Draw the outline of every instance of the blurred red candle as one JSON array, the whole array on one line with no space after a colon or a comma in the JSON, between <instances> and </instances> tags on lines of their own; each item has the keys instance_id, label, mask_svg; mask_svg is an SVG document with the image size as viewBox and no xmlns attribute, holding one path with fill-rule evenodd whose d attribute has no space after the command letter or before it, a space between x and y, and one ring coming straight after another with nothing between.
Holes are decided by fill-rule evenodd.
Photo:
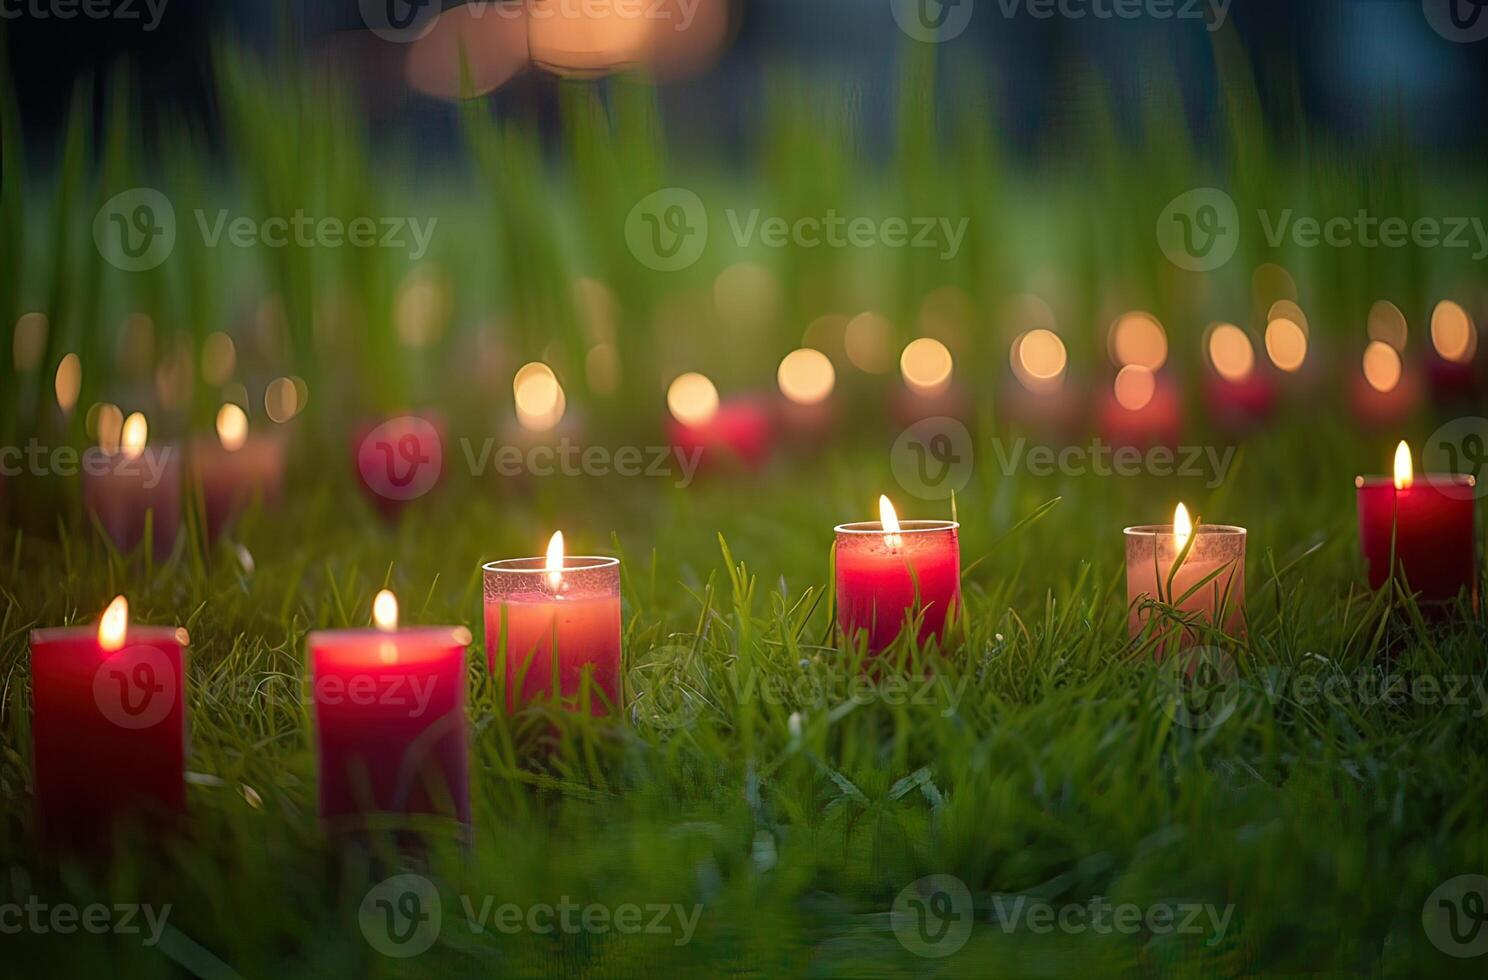
<instances>
[{"instance_id":1,"label":"blurred red candle","mask_svg":"<svg viewBox=\"0 0 1488 980\"><path fill-rule=\"evenodd\" d=\"M34 776L37 819L41 836L50 846L90 849L106 843L115 823L123 819L166 820L185 811L186 716L183 693L183 651L189 640L183 629L129 626L127 601L120 595L107 609L99 626L34 631L31 636Z\"/></svg>"},{"instance_id":2,"label":"blurred red candle","mask_svg":"<svg viewBox=\"0 0 1488 980\"><path fill-rule=\"evenodd\" d=\"M620 581L618 558L565 556L561 531L552 537L546 557L505 560L484 564L484 599L489 667L494 675L505 676L508 711L514 711L528 703L556 698L569 710L599 716L619 712L623 707Z\"/></svg>"},{"instance_id":3,"label":"blurred red candle","mask_svg":"<svg viewBox=\"0 0 1488 980\"><path fill-rule=\"evenodd\" d=\"M836 596L839 628L853 644L866 633L867 651L875 655L890 646L899 636L909 614L924 613L917 639L923 644L932 637L941 637L960 600L959 524L946 521L900 521L886 495L880 498L881 521L845 524L835 528Z\"/></svg>"},{"instance_id":4,"label":"blurred red candle","mask_svg":"<svg viewBox=\"0 0 1488 980\"><path fill-rule=\"evenodd\" d=\"M148 424L144 414L134 413L124 422L117 447L93 447L84 452L82 463L83 498L86 508L121 552L132 552L143 540L147 523L152 527L152 544L157 553L168 553L174 545L180 522L181 502L179 453L176 446L154 447L147 446Z\"/></svg>"},{"instance_id":5,"label":"blurred red candle","mask_svg":"<svg viewBox=\"0 0 1488 980\"><path fill-rule=\"evenodd\" d=\"M1422 602L1449 602L1465 589L1471 596L1476 591L1477 571L1474 499L1475 480L1472 476L1434 475L1415 477L1409 446L1401 441L1396 452L1393 477L1356 478L1360 535L1371 589L1381 589L1390 578L1392 548L1396 572Z\"/></svg>"},{"instance_id":6,"label":"blurred red candle","mask_svg":"<svg viewBox=\"0 0 1488 980\"><path fill-rule=\"evenodd\" d=\"M216 422L217 439L197 439L192 446L191 468L195 486L199 492L209 538L215 538L230 526L241 512L254 502L277 503L282 487L284 464L284 447L282 441L273 437L249 434L247 414L238 405L228 403L219 411Z\"/></svg>"},{"instance_id":7,"label":"blurred red candle","mask_svg":"<svg viewBox=\"0 0 1488 980\"><path fill-rule=\"evenodd\" d=\"M330 824L346 829L364 826L376 815L426 814L452 817L467 825L470 821L465 704L467 629L459 627L398 628L397 600L390 591L382 591L374 602L374 629L311 632L309 642L318 743L320 814Z\"/></svg>"},{"instance_id":8,"label":"blurred red candle","mask_svg":"<svg viewBox=\"0 0 1488 980\"><path fill-rule=\"evenodd\" d=\"M1127 365L1118 373L1110 390L1106 392L1099 406L1099 428L1106 440L1119 447L1129 446L1143 449L1160 445L1173 446L1178 443L1181 430L1181 408L1177 387L1169 380L1140 365Z\"/></svg>"},{"instance_id":9,"label":"blurred red candle","mask_svg":"<svg viewBox=\"0 0 1488 980\"><path fill-rule=\"evenodd\" d=\"M672 445L687 454L700 454L703 465L712 466L731 463L753 469L760 469L767 461L771 447L771 412L762 401L751 398L738 398L721 403L714 384L702 374L690 373L679 376L669 387L667 399L672 418L668 426L668 436Z\"/></svg>"}]
</instances>

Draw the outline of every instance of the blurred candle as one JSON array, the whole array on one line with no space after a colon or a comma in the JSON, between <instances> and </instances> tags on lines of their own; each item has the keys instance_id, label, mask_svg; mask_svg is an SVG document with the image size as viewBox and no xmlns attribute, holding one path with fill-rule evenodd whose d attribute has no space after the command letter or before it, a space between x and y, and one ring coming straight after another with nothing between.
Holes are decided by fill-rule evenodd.
<instances>
[{"instance_id":1,"label":"blurred candle","mask_svg":"<svg viewBox=\"0 0 1488 980\"><path fill-rule=\"evenodd\" d=\"M121 552L132 552L143 539L148 517L154 551L162 555L173 548L181 518L179 450L176 446L153 447L148 445L148 422L142 413L134 413L124 421L117 446L90 447L83 455L82 468L83 497L86 508Z\"/></svg>"},{"instance_id":2,"label":"blurred candle","mask_svg":"<svg viewBox=\"0 0 1488 980\"><path fill-rule=\"evenodd\" d=\"M1434 398L1439 402L1465 401L1478 397L1482 380L1474 364L1478 341L1478 330L1471 317L1461 305L1445 299L1434 310L1431 323L1432 354L1428 363L1429 387Z\"/></svg>"},{"instance_id":3,"label":"blurred candle","mask_svg":"<svg viewBox=\"0 0 1488 980\"><path fill-rule=\"evenodd\" d=\"M1357 477L1355 482L1362 549L1367 563L1370 588L1379 589L1389 581L1393 550L1395 571L1422 602L1443 603L1454 599L1464 590L1473 596L1477 582L1477 568L1474 497L1475 480L1473 476L1425 475L1416 478L1408 444L1401 442L1396 451L1393 477Z\"/></svg>"},{"instance_id":4,"label":"blurred candle","mask_svg":"<svg viewBox=\"0 0 1488 980\"><path fill-rule=\"evenodd\" d=\"M1175 607L1182 615L1185 624L1179 646L1188 646L1197 640L1189 624L1215 626L1234 636L1244 631L1246 528L1206 524L1194 529L1187 508L1179 504L1172 524L1125 528L1129 618L1130 635L1138 636L1153 615L1141 606L1151 600ZM1192 546L1180 564L1178 560L1192 539ZM1159 632L1166 631L1159 622Z\"/></svg>"},{"instance_id":5,"label":"blurred candle","mask_svg":"<svg viewBox=\"0 0 1488 980\"><path fill-rule=\"evenodd\" d=\"M379 816L439 815L470 824L465 704L467 628L450 626L399 628L397 600L390 591L382 591L373 602L374 628L312 632L308 639L318 740L320 816L338 830L366 827Z\"/></svg>"},{"instance_id":6,"label":"blurred candle","mask_svg":"<svg viewBox=\"0 0 1488 980\"><path fill-rule=\"evenodd\" d=\"M259 502L270 505L278 502L282 487L284 464L284 445L278 437L250 434L248 417L240 406L228 402L219 411L216 421L216 438L198 438L192 442L191 468L195 487L199 493L209 538L217 538L249 504Z\"/></svg>"},{"instance_id":7,"label":"blurred candle","mask_svg":"<svg viewBox=\"0 0 1488 980\"><path fill-rule=\"evenodd\" d=\"M1386 342L1374 340L1366 347L1359 372L1352 376L1350 387L1351 401L1356 417L1367 426L1377 428L1399 425L1412 413L1420 399L1419 383L1414 374L1408 370L1399 351Z\"/></svg>"},{"instance_id":8,"label":"blurred candle","mask_svg":"<svg viewBox=\"0 0 1488 980\"><path fill-rule=\"evenodd\" d=\"M510 712L535 701L557 699L569 711L585 711L594 716L618 713L623 707L620 581L618 558L565 556L562 532L553 534L545 557L503 560L484 564L484 601L489 667L493 674L505 677L507 707Z\"/></svg>"},{"instance_id":9,"label":"blurred candle","mask_svg":"<svg viewBox=\"0 0 1488 980\"><path fill-rule=\"evenodd\" d=\"M1206 379L1205 396L1211 415L1220 428L1232 432L1242 432L1267 419L1274 408L1276 391L1273 381L1259 368L1254 346L1246 332L1233 324L1224 323L1211 326L1206 338L1206 351L1211 371Z\"/></svg>"},{"instance_id":10,"label":"blurred candle","mask_svg":"<svg viewBox=\"0 0 1488 980\"><path fill-rule=\"evenodd\" d=\"M183 629L130 626L127 600L119 595L108 608L98 626L38 630L31 633L32 730L36 811L40 836L51 847L91 849L106 844L114 825L124 820L168 821L185 810L186 715L183 692L183 651L189 641Z\"/></svg>"},{"instance_id":11,"label":"blurred candle","mask_svg":"<svg viewBox=\"0 0 1488 980\"><path fill-rule=\"evenodd\" d=\"M750 469L759 469L767 462L771 447L771 415L765 404L753 398L743 397L721 402L712 381L700 374L688 373L676 378L668 389L667 401L672 418L667 430L671 444L685 454L698 454L703 465L740 464Z\"/></svg>"},{"instance_id":12,"label":"blurred candle","mask_svg":"<svg viewBox=\"0 0 1488 980\"><path fill-rule=\"evenodd\" d=\"M922 645L932 637L944 637L944 631L960 601L959 524L947 521L900 521L887 496L880 496L880 521L844 524L835 528L836 599L838 608L838 625L849 642L856 644L866 633L867 653L878 654L898 639L909 615L923 615L917 638Z\"/></svg>"},{"instance_id":13,"label":"blurred candle","mask_svg":"<svg viewBox=\"0 0 1488 980\"><path fill-rule=\"evenodd\" d=\"M1154 446L1173 446L1178 443L1181 431L1181 408L1178 390L1171 380L1139 365L1128 365L1119 371L1110 389L1105 393L1098 410L1100 431L1106 440L1119 447L1128 446L1145 449Z\"/></svg>"}]
</instances>

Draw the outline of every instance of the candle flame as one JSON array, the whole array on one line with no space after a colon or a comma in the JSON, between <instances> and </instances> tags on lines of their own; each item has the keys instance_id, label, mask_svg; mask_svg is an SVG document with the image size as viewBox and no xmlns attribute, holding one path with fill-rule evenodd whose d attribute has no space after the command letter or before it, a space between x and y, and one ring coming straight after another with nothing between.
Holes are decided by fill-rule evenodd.
<instances>
[{"instance_id":1,"label":"candle flame","mask_svg":"<svg viewBox=\"0 0 1488 980\"><path fill-rule=\"evenodd\" d=\"M1174 518L1174 533L1176 549L1180 552L1186 547L1193 530L1191 518L1185 505L1180 502L1176 508Z\"/></svg>"},{"instance_id":2,"label":"candle flame","mask_svg":"<svg viewBox=\"0 0 1488 980\"><path fill-rule=\"evenodd\" d=\"M240 406L229 402L222 406L216 417L216 430L220 441L224 449L229 452L235 452L243 447L247 439L248 427L248 417Z\"/></svg>"},{"instance_id":3,"label":"candle flame","mask_svg":"<svg viewBox=\"0 0 1488 980\"><path fill-rule=\"evenodd\" d=\"M1413 484L1414 480L1412 456L1407 442L1401 441L1397 448L1394 459L1394 485L1397 490L1409 489Z\"/></svg>"},{"instance_id":4,"label":"candle flame","mask_svg":"<svg viewBox=\"0 0 1488 980\"><path fill-rule=\"evenodd\" d=\"M100 621L98 636L100 645L105 652L115 652L123 646L128 628L128 603L125 596L119 595L109 604Z\"/></svg>"},{"instance_id":5,"label":"candle flame","mask_svg":"<svg viewBox=\"0 0 1488 980\"><path fill-rule=\"evenodd\" d=\"M133 412L125 421L121 430L120 451L127 457L131 459L137 458L143 454L148 439L148 423L146 417L141 412Z\"/></svg>"},{"instance_id":6,"label":"candle flame","mask_svg":"<svg viewBox=\"0 0 1488 980\"><path fill-rule=\"evenodd\" d=\"M562 571L564 567L564 541L562 532L558 531L553 534L547 547L545 567L548 574L548 580L552 588L557 589L562 583Z\"/></svg>"},{"instance_id":7,"label":"candle flame","mask_svg":"<svg viewBox=\"0 0 1488 980\"><path fill-rule=\"evenodd\" d=\"M397 630L399 612L397 599L392 591L384 589L376 595L373 605L373 618L375 627L381 632L392 632Z\"/></svg>"},{"instance_id":8,"label":"candle flame","mask_svg":"<svg viewBox=\"0 0 1488 980\"><path fill-rule=\"evenodd\" d=\"M887 495L881 495L879 505L881 524L882 529L887 533L886 544L891 548L897 548L901 542L899 535L902 529L895 510Z\"/></svg>"}]
</instances>

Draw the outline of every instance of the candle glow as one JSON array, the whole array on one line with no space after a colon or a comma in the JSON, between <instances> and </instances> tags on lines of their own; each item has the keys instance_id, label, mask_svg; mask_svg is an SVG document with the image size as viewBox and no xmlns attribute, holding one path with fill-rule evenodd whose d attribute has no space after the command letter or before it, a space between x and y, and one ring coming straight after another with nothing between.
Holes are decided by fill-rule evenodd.
<instances>
[{"instance_id":1,"label":"candle glow","mask_svg":"<svg viewBox=\"0 0 1488 980\"><path fill-rule=\"evenodd\" d=\"M241 449L248 439L248 422L247 415L241 407L233 403L226 403L220 409L217 415L215 425L219 440L223 448L228 452L235 452Z\"/></svg>"},{"instance_id":2,"label":"candle glow","mask_svg":"<svg viewBox=\"0 0 1488 980\"><path fill-rule=\"evenodd\" d=\"M562 572L564 565L564 540L562 532L558 531L553 534L548 545L545 558L545 567L549 584L552 589L557 590L561 588L562 582Z\"/></svg>"},{"instance_id":3,"label":"candle glow","mask_svg":"<svg viewBox=\"0 0 1488 980\"><path fill-rule=\"evenodd\" d=\"M120 649L124 644L128 628L128 602L124 595L119 595L109 604L100 621L98 633L98 642L103 651L111 653Z\"/></svg>"},{"instance_id":4,"label":"candle glow","mask_svg":"<svg viewBox=\"0 0 1488 980\"><path fill-rule=\"evenodd\" d=\"M1393 470L1394 485L1397 491L1411 488L1414 483L1413 462L1411 453L1407 442L1401 441L1398 446L1394 457Z\"/></svg>"},{"instance_id":5,"label":"candle glow","mask_svg":"<svg viewBox=\"0 0 1488 980\"><path fill-rule=\"evenodd\" d=\"M125 419L121 432L119 450L127 459L138 459L143 453L148 440L148 422L143 413L135 412Z\"/></svg>"},{"instance_id":6,"label":"candle glow","mask_svg":"<svg viewBox=\"0 0 1488 980\"><path fill-rule=\"evenodd\" d=\"M1176 508L1174 518L1174 527L1175 549L1180 553L1185 548L1192 533L1192 521L1186 506L1180 502Z\"/></svg>"},{"instance_id":7,"label":"candle glow","mask_svg":"<svg viewBox=\"0 0 1488 980\"><path fill-rule=\"evenodd\" d=\"M885 495L881 495L879 502L880 519L883 529L886 533L885 543L891 549L897 549L903 544L900 536L901 528L896 512L889 498Z\"/></svg>"}]
</instances>

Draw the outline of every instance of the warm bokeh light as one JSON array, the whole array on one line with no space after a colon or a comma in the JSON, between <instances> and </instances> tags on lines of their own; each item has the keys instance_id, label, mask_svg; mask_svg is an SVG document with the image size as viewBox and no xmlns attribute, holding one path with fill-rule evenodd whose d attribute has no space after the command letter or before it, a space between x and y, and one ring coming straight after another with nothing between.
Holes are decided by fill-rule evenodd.
<instances>
[{"instance_id":1,"label":"warm bokeh light","mask_svg":"<svg viewBox=\"0 0 1488 980\"><path fill-rule=\"evenodd\" d=\"M832 313L819 316L808 325L802 335L802 346L822 351L832 355L845 350L845 335L849 319L844 315Z\"/></svg>"},{"instance_id":2,"label":"warm bokeh light","mask_svg":"<svg viewBox=\"0 0 1488 980\"><path fill-rule=\"evenodd\" d=\"M390 590L385 589L378 592L373 602L373 620L375 628L383 632L392 632L398 629L399 607L395 594Z\"/></svg>"},{"instance_id":3,"label":"warm bokeh light","mask_svg":"<svg viewBox=\"0 0 1488 980\"><path fill-rule=\"evenodd\" d=\"M140 412L134 412L125 419L121 432L119 446L119 451L128 458L137 458L143 454L148 441L148 423L144 414Z\"/></svg>"},{"instance_id":4,"label":"warm bokeh light","mask_svg":"<svg viewBox=\"0 0 1488 980\"><path fill-rule=\"evenodd\" d=\"M791 352L782 359L777 371L777 383L783 395L792 402L803 405L815 405L825 400L831 393L835 384L835 370L829 358L821 351L809 348L802 348Z\"/></svg>"},{"instance_id":5,"label":"warm bokeh light","mask_svg":"<svg viewBox=\"0 0 1488 980\"><path fill-rule=\"evenodd\" d=\"M1156 392L1156 377L1149 369L1136 365L1129 365L1119 370L1114 383L1114 396L1120 406L1130 411L1140 411L1151 402Z\"/></svg>"},{"instance_id":6,"label":"warm bokeh light","mask_svg":"<svg viewBox=\"0 0 1488 980\"><path fill-rule=\"evenodd\" d=\"M619 301L613 289L599 279L585 276L577 278L573 285L573 298L576 310L585 329L588 339L595 344L614 343L619 317Z\"/></svg>"},{"instance_id":7,"label":"warm bokeh light","mask_svg":"<svg viewBox=\"0 0 1488 980\"><path fill-rule=\"evenodd\" d=\"M1253 373L1255 365L1254 347L1248 335L1235 324L1222 323L1214 326L1209 330L1207 346L1210 361L1216 372L1227 381L1237 383L1245 380Z\"/></svg>"},{"instance_id":8,"label":"warm bokeh light","mask_svg":"<svg viewBox=\"0 0 1488 980\"><path fill-rule=\"evenodd\" d=\"M1109 334L1109 349L1113 363L1120 367L1135 365L1156 373L1165 363L1168 356L1168 342L1164 328L1152 314L1135 311L1122 315L1113 325Z\"/></svg>"},{"instance_id":9,"label":"warm bokeh light","mask_svg":"<svg viewBox=\"0 0 1488 980\"><path fill-rule=\"evenodd\" d=\"M550 586L556 590L562 583L562 572L564 568L564 538L561 531L557 531L552 536L546 549L545 568Z\"/></svg>"},{"instance_id":10,"label":"warm bokeh light","mask_svg":"<svg viewBox=\"0 0 1488 980\"><path fill-rule=\"evenodd\" d=\"M122 648L127 637L129 616L128 600L122 595L118 595L107 607L100 621L98 633L98 642L103 651L111 653Z\"/></svg>"},{"instance_id":11,"label":"warm bokeh light","mask_svg":"<svg viewBox=\"0 0 1488 980\"><path fill-rule=\"evenodd\" d=\"M1062 384L1068 361L1067 349L1061 338L1051 330L1038 328L1019 335L1013 341L1010 353L1011 366L1015 376L1028 390L1037 393L1045 393L1058 389Z\"/></svg>"},{"instance_id":12,"label":"warm bokeh light","mask_svg":"<svg viewBox=\"0 0 1488 980\"><path fill-rule=\"evenodd\" d=\"M885 374L892 368L892 340L894 329L892 322L881 314L871 311L858 314L849 321L844 331L844 347L849 361L861 371L871 374Z\"/></svg>"},{"instance_id":13,"label":"warm bokeh light","mask_svg":"<svg viewBox=\"0 0 1488 980\"><path fill-rule=\"evenodd\" d=\"M119 407L111 403L98 403L89 410L89 428L97 440L100 449L107 455L114 455L119 451L125 417Z\"/></svg>"},{"instance_id":14,"label":"warm bokeh light","mask_svg":"<svg viewBox=\"0 0 1488 980\"><path fill-rule=\"evenodd\" d=\"M1296 321L1288 317L1279 317L1269 321L1265 335L1265 347L1269 358L1276 367L1285 372L1294 372L1300 369L1305 362L1308 350L1308 337L1304 328Z\"/></svg>"},{"instance_id":15,"label":"warm bokeh light","mask_svg":"<svg viewBox=\"0 0 1488 980\"><path fill-rule=\"evenodd\" d=\"M1463 364L1471 362L1475 356L1477 343L1476 329L1471 317L1461 305L1453 301L1445 300L1437 304L1432 314L1430 330L1434 349L1445 360Z\"/></svg>"},{"instance_id":16,"label":"warm bokeh light","mask_svg":"<svg viewBox=\"0 0 1488 980\"><path fill-rule=\"evenodd\" d=\"M449 317L452 303L448 283L436 269L425 266L413 270L403 279L394 302L394 325L399 339L405 346L417 350L426 349L436 344L442 336Z\"/></svg>"},{"instance_id":17,"label":"warm bokeh light","mask_svg":"<svg viewBox=\"0 0 1488 980\"><path fill-rule=\"evenodd\" d=\"M690 372L677 377L670 385L667 394L667 403L670 412L677 421L687 426L694 427L707 424L715 415L719 406L719 395L712 381L700 373Z\"/></svg>"},{"instance_id":18,"label":"warm bokeh light","mask_svg":"<svg viewBox=\"0 0 1488 980\"><path fill-rule=\"evenodd\" d=\"M13 340L13 362L15 370L19 372L30 372L36 370L40 365L45 352L46 340L49 327L47 316L38 312L28 312L19 317L16 323Z\"/></svg>"},{"instance_id":19,"label":"warm bokeh light","mask_svg":"<svg viewBox=\"0 0 1488 980\"><path fill-rule=\"evenodd\" d=\"M1000 319L1004 335L1013 336L1027 334L1037 330L1043 330L1054 333L1057 325L1054 311L1047 301L1040 296L1032 293L1022 293L1011 296L1003 306Z\"/></svg>"},{"instance_id":20,"label":"warm bokeh light","mask_svg":"<svg viewBox=\"0 0 1488 980\"><path fill-rule=\"evenodd\" d=\"M972 298L962 289L955 286L944 286L931 291L922 301L916 321L918 333L923 336L936 338L955 350L964 349L971 324L975 323L976 313Z\"/></svg>"},{"instance_id":21,"label":"warm bokeh light","mask_svg":"<svg viewBox=\"0 0 1488 980\"><path fill-rule=\"evenodd\" d=\"M585 364L585 375L590 388L596 395L609 396L614 394L619 390L621 375L621 367L618 349L612 343L600 343L591 348L586 355Z\"/></svg>"},{"instance_id":22,"label":"warm bokeh light","mask_svg":"<svg viewBox=\"0 0 1488 980\"><path fill-rule=\"evenodd\" d=\"M1176 551L1180 552L1186 547L1193 530L1191 517L1185 505L1180 502L1175 509L1174 522L1174 534Z\"/></svg>"},{"instance_id":23,"label":"warm bokeh light","mask_svg":"<svg viewBox=\"0 0 1488 980\"><path fill-rule=\"evenodd\" d=\"M1305 312L1297 302L1284 299L1274 303L1269 307L1266 319L1268 324L1273 321L1281 319L1289 320L1301 329L1304 334L1310 337L1310 322Z\"/></svg>"},{"instance_id":24,"label":"warm bokeh light","mask_svg":"<svg viewBox=\"0 0 1488 980\"><path fill-rule=\"evenodd\" d=\"M1394 457L1393 466L1394 485L1397 490L1409 489L1414 483L1412 454L1406 441L1401 441L1398 446Z\"/></svg>"},{"instance_id":25,"label":"warm bokeh light","mask_svg":"<svg viewBox=\"0 0 1488 980\"><path fill-rule=\"evenodd\" d=\"M774 273L767 267L759 263L745 261L728 266L716 276L713 286L714 313L722 324L735 329L750 332L768 327L779 320L782 304L780 287Z\"/></svg>"},{"instance_id":26,"label":"warm bokeh light","mask_svg":"<svg viewBox=\"0 0 1488 980\"><path fill-rule=\"evenodd\" d=\"M424 94L451 100L484 95L500 87L524 68L527 57L526 5L516 5L498 13L491 3L477 2L451 7L440 14L425 33L410 46L405 62L405 74L410 87Z\"/></svg>"},{"instance_id":27,"label":"warm bokeh light","mask_svg":"<svg viewBox=\"0 0 1488 980\"><path fill-rule=\"evenodd\" d=\"M1294 278L1287 269L1277 264L1268 262L1257 265L1252 278L1252 296L1256 309L1265 308L1277 301L1295 301L1298 296L1297 286Z\"/></svg>"},{"instance_id":28,"label":"warm bokeh light","mask_svg":"<svg viewBox=\"0 0 1488 980\"><path fill-rule=\"evenodd\" d=\"M265 388L264 403L266 415L275 423L283 424L294 418L302 408L300 389L292 378L282 377L274 380Z\"/></svg>"},{"instance_id":29,"label":"warm bokeh light","mask_svg":"<svg viewBox=\"0 0 1488 980\"><path fill-rule=\"evenodd\" d=\"M1408 326L1406 318L1398 306L1388 300L1381 300L1374 303L1368 315L1368 335L1371 341L1388 344L1398 352L1404 352L1408 338Z\"/></svg>"},{"instance_id":30,"label":"warm bokeh light","mask_svg":"<svg viewBox=\"0 0 1488 980\"><path fill-rule=\"evenodd\" d=\"M1364 375L1369 385L1378 392L1385 393L1393 391L1400 383L1403 373L1403 365L1400 355L1394 347L1384 341L1374 341L1367 346L1364 353L1362 364Z\"/></svg>"},{"instance_id":31,"label":"warm bokeh light","mask_svg":"<svg viewBox=\"0 0 1488 980\"><path fill-rule=\"evenodd\" d=\"M164 355L156 368L156 391L162 408L169 410L184 409L189 404L193 389L195 359L192 342L189 336L178 334L174 345Z\"/></svg>"},{"instance_id":32,"label":"warm bokeh light","mask_svg":"<svg viewBox=\"0 0 1488 980\"><path fill-rule=\"evenodd\" d=\"M235 452L243 447L247 440L249 424L247 414L239 405L232 403L223 404L217 414L215 425L219 440L224 449L229 452Z\"/></svg>"},{"instance_id":33,"label":"warm bokeh light","mask_svg":"<svg viewBox=\"0 0 1488 980\"><path fill-rule=\"evenodd\" d=\"M539 432L549 431L560 423L566 411L566 395L553 370L545 363L534 361L524 365L516 373L513 383L514 403L519 424L530 431Z\"/></svg>"},{"instance_id":34,"label":"warm bokeh light","mask_svg":"<svg viewBox=\"0 0 1488 980\"><path fill-rule=\"evenodd\" d=\"M220 331L209 334L203 341L201 356L201 370L203 379L211 386L218 387L226 385L231 379L236 369L237 356L235 343L229 335Z\"/></svg>"},{"instance_id":35,"label":"warm bokeh light","mask_svg":"<svg viewBox=\"0 0 1488 980\"><path fill-rule=\"evenodd\" d=\"M561 75L582 77L604 74L635 64L646 52L651 33L660 20L623 12L618 5L574 3L570 0L527 0L527 40L531 61L540 67Z\"/></svg>"},{"instance_id":36,"label":"warm bokeh light","mask_svg":"<svg viewBox=\"0 0 1488 980\"><path fill-rule=\"evenodd\" d=\"M913 391L922 396L935 396L949 389L953 371L953 358L948 348L938 340L922 336L906 346L900 357L900 371L906 385Z\"/></svg>"},{"instance_id":37,"label":"warm bokeh light","mask_svg":"<svg viewBox=\"0 0 1488 980\"><path fill-rule=\"evenodd\" d=\"M55 395L59 406L64 414L70 414L76 405L81 390L82 378L82 370L80 358L74 353L68 353L61 359L56 372L54 382Z\"/></svg>"}]
</instances>

